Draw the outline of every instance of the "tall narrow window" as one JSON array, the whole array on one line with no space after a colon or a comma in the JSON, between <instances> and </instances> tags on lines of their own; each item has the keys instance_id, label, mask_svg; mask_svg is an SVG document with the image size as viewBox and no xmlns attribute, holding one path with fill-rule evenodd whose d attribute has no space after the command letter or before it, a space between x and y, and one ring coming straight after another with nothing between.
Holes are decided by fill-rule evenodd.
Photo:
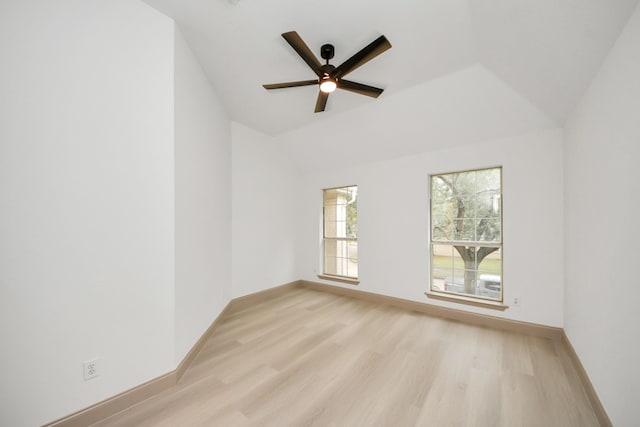
<instances>
[{"instance_id":1,"label":"tall narrow window","mask_svg":"<svg viewBox=\"0 0 640 427\"><path fill-rule=\"evenodd\" d=\"M349 279L358 279L358 253L357 230L357 186L339 187L323 190L323 242L324 254L323 271L325 275L341 277Z\"/></svg>"},{"instance_id":2,"label":"tall narrow window","mask_svg":"<svg viewBox=\"0 0 640 427\"><path fill-rule=\"evenodd\" d=\"M450 173L431 176L431 291L459 294L463 296L502 301L502 214L501 191L501 167L487 169Z\"/></svg>"}]
</instances>

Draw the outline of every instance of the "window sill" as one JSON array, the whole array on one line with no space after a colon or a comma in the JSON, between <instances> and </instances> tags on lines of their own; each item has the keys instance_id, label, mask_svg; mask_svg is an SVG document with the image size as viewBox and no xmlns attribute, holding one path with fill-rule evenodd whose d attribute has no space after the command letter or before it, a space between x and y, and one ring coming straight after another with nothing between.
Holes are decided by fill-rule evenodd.
<instances>
[{"instance_id":1,"label":"window sill","mask_svg":"<svg viewBox=\"0 0 640 427\"><path fill-rule=\"evenodd\" d=\"M360 283L358 279L349 278L345 277L329 275L321 274L323 275L317 275L318 278L325 280L327 280L354 285L358 285Z\"/></svg>"},{"instance_id":2,"label":"window sill","mask_svg":"<svg viewBox=\"0 0 640 427\"><path fill-rule=\"evenodd\" d=\"M452 294L434 291L426 292L425 291L425 295L429 298L446 301L469 305L485 308L503 311L510 307L501 302L462 296L463 295L452 295Z\"/></svg>"}]
</instances>

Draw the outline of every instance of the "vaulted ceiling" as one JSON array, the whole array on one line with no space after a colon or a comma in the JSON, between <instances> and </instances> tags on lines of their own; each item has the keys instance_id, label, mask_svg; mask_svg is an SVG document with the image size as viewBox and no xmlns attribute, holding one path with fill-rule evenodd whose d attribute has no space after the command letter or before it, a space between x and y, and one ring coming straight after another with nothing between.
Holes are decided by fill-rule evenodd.
<instances>
[{"instance_id":1,"label":"vaulted ceiling","mask_svg":"<svg viewBox=\"0 0 640 427\"><path fill-rule=\"evenodd\" d=\"M341 113L376 103L400 102L413 87L420 88L419 96L428 97L430 92L424 89L425 84L467 69L482 69L480 84L487 79L487 73L527 101L551 122L561 125L592 79L639 0L351 0L347 1L265 0L145 0L148 4L175 19L233 120L265 133L277 135L308 125L336 119ZM315 75L279 34L295 29L319 59L321 44L333 43L336 52L331 64L338 65L381 34L388 38L394 47L348 75L348 79L386 89L377 100L345 91L331 93L325 112L313 114L318 88L313 86L267 91L261 84L313 79ZM474 81L464 81L473 95ZM425 105L432 107L430 99L424 99Z\"/></svg>"}]
</instances>

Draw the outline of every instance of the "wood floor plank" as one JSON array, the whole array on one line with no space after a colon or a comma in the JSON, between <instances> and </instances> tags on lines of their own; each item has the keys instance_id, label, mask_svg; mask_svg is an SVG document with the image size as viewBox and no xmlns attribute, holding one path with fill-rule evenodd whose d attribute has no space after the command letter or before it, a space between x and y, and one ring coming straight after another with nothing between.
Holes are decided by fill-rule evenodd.
<instances>
[{"instance_id":1,"label":"wood floor plank","mask_svg":"<svg viewBox=\"0 0 640 427\"><path fill-rule=\"evenodd\" d=\"M96 427L143 426L423 426L597 426L598 422L580 382L580 378L562 344L556 341L461 323L342 296L301 288L292 288L250 305L231 306L177 385L137 405L97 423Z\"/></svg>"}]
</instances>

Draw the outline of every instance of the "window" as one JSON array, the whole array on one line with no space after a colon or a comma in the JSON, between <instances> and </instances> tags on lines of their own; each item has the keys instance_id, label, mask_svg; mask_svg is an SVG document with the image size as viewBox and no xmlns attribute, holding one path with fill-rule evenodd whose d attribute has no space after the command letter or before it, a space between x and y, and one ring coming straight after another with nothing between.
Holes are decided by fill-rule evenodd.
<instances>
[{"instance_id":1,"label":"window","mask_svg":"<svg viewBox=\"0 0 640 427\"><path fill-rule=\"evenodd\" d=\"M355 280L358 276L358 254L357 231L357 186L343 187L323 190L323 271L324 275L341 277Z\"/></svg>"},{"instance_id":2,"label":"window","mask_svg":"<svg viewBox=\"0 0 640 427\"><path fill-rule=\"evenodd\" d=\"M435 175L430 176L431 200L431 224L430 228L431 240L431 291L458 294L466 297L502 301L502 234L501 167Z\"/></svg>"}]
</instances>

